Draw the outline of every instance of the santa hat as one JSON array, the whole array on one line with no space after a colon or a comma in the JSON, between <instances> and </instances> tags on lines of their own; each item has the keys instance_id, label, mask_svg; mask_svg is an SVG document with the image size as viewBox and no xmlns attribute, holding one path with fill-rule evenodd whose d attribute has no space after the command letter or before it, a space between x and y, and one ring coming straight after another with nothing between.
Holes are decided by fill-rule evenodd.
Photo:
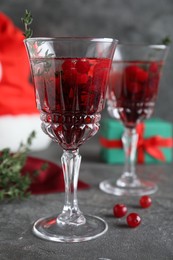
<instances>
[{"instance_id":1,"label":"santa hat","mask_svg":"<svg viewBox=\"0 0 173 260\"><path fill-rule=\"evenodd\" d=\"M41 122L40 123L39 113L36 108L34 92L34 86L29 82L30 72L30 68L27 55L23 41L24 37L22 31L16 27L13 23L7 16L0 12L0 149L7 147L11 148L13 152L18 149L20 142L25 142L29 135L34 130L36 133L36 137L33 143L32 148L33 150L45 148L50 141L48 137L43 133L40 126Z\"/></svg>"}]
</instances>

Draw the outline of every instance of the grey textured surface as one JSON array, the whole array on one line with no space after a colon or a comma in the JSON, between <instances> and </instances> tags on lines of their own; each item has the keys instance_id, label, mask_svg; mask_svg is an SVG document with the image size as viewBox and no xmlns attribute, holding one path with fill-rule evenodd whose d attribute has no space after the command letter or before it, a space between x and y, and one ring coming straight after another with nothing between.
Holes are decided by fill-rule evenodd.
<instances>
[{"instance_id":1,"label":"grey textured surface","mask_svg":"<svg viewBox=\"0 0 173 260\"><path fill-rule=\"evenodd\" d=\"M16 0L0 0L0 10L9 15L16 25L23 29L23 26L20 19L23 15L25 8L31 10L34 18L33 28L34 30L34 36L83 36L106 37L111 37L116 38L121 42L126 42L139 43L143 42L152 44L156 43L160 43L163 38L168 35L173 40L173 32L172 28L173 22L173 0L113 0L75 0L71 1L67 0L38 0L34 1ZM155 116L168 119L167 120L173 121L173 117L171 112L173 109L173 104L172 100L173 96L173 90L172 86L173 82L173 77L172 68L173 64L172 45L171 47L164 71L159 94L158 100L156 105Z\"/></svg>"},{"instance_id":2,"label":"grey textured surface","mask_svg":"<svg viewBox=\"0 0 173 260\"><path fill-rule=\"evenodd\" d=\"M159 186L159 190L156 194L152 195L153 205L147 209L140 209L138 201L139 197L117 197L101 192L98 187L99 182L106 178L117 178L120 174L122 170L122 166L107 165L99 161L98 154L98 146L96 146L96 138L93 138L92 142L90 141L80 149L83 157L80 174L80 179L90 184L91 188L87 190L78 191L78 196L80 208L84 213L94 214L103 218L107 221L109 228L106 234L94 240L80 243L64 243L48 242L40 239L34 236L31 231L33 222L41 217L56 213L62 210L64 199L64 193L45 195L33 196L27 200L8 203L0 203L0 260L38 260L58 260L97 260L101 259L120 260L136 259L137 260L169 260L173 259L173 249L172 245L173 237L172 225L173 221L173 216L172 212L173 204L173 183L172 164L150 165L137 166L139 177L148 178L156 182ZM112 212L113 205L120 202L127 204L129 212L138 212L142 218L142 224L138 227L134 229L127 227L125 218L119 219L114 219ZM59 162L61 153L61 150L57 148L55 143L52 143L48 150L46 151L32 153L32 155L50 159Z\"/></svg>"},{"instance_id":3,"label":"grey textured surface","mask_svg":"<svg viewBox=\"0 0 173 260\"><path fill-rule=\"evenodd\" d=\"M0 260L46 260L74 260L97 260L102 259L121 260L133 259L138 260L173 260L173 233L172 229L173 217L173 181L172 164L152 165L146 165L138 167L139 174L143 177L152 179L158 183L160 189L153 197L153 204L151 208L143 210L138 207L138 198L120 198L105 194L98 189L99 182L110 177L118 177L122 170L122 166L107 165L99 161L98 155L99 149L97 141L98 135L81 147L81 153L83 157L80 174L80 179L90 184L91 189L78 192L80 208L85 213L92 213L104 218L109 226L108 232L98 239L87 242L74 244L49 242L36 238L31 231L32 224L37 218L58 212L63 208L64 193L38 196L32 196L29 200L6 203L0 203ZM34 36L69 36L74 35L78 36L117 37L121 42L137 42L158 43L164 37L168 35L173 39L173 0L90 0L86 1L82 0L38 0L34 1L16 0L0 0L0 10L9 15L16 25L23 29L20 19L25 9L31 10L34 17ZM160 92L154 115L173 122L172 112L173 108L173 90L172 86L173 78L172 68L173 64L172 46L171 45L160 88ZM139 213L142 218L142 224L136 229L127 228L124 218L117 221L112 215L112 208L114 204L119 202L126 203L130 212L134 211ZM61 149L52 144L47 151L35 153L32 155L60 163Z\"/></svg>"}]
</instances>

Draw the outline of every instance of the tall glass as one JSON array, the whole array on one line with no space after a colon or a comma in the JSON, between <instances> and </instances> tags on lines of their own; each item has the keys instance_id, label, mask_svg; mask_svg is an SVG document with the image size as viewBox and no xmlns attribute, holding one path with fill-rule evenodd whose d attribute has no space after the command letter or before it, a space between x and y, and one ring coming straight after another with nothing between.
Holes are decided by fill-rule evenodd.
<instances>
[{"instance_id":1,"label":"tall glass","mask_svg":"<svg viewBox=\"0 0 173 260\"><path fill-rule=\"evenodd\" d=\"M104 107L106 90L108 75L110 68L117 41L112 39L102 38L73 38L66 37L62 38L30 38L25 41L26 48L28 53L34 83L37 108L40 110L41 124L42 130L63 148L63 154L61 159L65 183L65 202L61 213L43 218L36 221L33 227L34 234L43 239L60 242L79 242L93 239L105 233L108 227L105 221L98 216L84 215L78 207L77 192L78 177L81 159L79 152L79 146L96 134L99 129L100 113Z\"/></svg>"},{"instance_id":2,"label":"tall glass","mask_svg":"<svg viewBox=\"0 0 173 260\"><path fill-rule=\"evenodd\" d=\"M135 163L136 151L138 140L138 134L136 130L137 124L148 118L152 115L158 93L158 89L162 71L168 50L168 47L164 45L146 45L124 44L118 44L111 70L108 93L108 112L113 118L118 119L124 124L124 132L122 139L125 155L125 162L124 171L120 178L116 180L116 179L105 180L100 183L100 189L107 193L118 195L140 195L151 194L157 191L157 186L154 182L141 180L138 177L135 170ZM116 56L117 52L120 56Z\"/></svg>"}]
</instances>

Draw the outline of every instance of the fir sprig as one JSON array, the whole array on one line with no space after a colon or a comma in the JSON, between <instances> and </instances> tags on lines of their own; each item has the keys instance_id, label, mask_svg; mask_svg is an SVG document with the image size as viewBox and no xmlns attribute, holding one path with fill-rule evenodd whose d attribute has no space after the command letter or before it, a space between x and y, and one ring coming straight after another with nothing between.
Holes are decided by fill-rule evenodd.
<instances>
[{"instance_id":1,"label":"fir sprig","mask_svg":"<svg viewBox=\"0 0 173 260\"><path fill-rule=\"evenodd\" d=\"M171 41L171 40L169 36L166 36L166 37L162 39L162 44L166 45L170 45Z\"/></svg>"},{"instance_id":2,"label":"fir sprig","mask_svg":"<svg viewBox=\"0 0 173 260\"><path fill-rule=\"evenodd\" d=\"M11 153L10 149L6 148L1 151L0 152L0 200L2 200L6 198L8 199L23 198L28 196L31 194L27 191L30 185L33 180L30 174L28 173L24 174L26 175L21 175L21 171L25 164L26 163L27 155L33 140L35 137L35 132L33 131L28 138L26 142L26 144L22 143L21 143L17 152L15 153ZM36 171L32 173L33 179L39 172Z\"/></svg>"},{"instance_id":3,"label":"fir sprig","mask_svg":"<svg viewBox=\"0 0 173 260\"><path fill-rule=\"evenodd\" d=\"M21 18L22 22L23 23L25 27L25 31L24 36L27 38L31 38L33 34L33 30L29 27L32 23L33 22L33 18L31 12L27 10L25 10L25 13L23 18Z\"/></svg>"}]
</instances>

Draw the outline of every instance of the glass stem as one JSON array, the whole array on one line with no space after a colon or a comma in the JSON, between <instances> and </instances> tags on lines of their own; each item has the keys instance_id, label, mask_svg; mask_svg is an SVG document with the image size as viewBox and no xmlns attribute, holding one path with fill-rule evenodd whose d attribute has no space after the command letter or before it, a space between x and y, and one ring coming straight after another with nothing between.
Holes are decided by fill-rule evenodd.
<instances>
[{"instance_id":1,"label":"glass stem","mask_svg":"<svg viewBox=\"0 0 173 260\"><path fill-rule=\"evenodd\" d=\"M140 181L139 181L135 172L135 161L138 138L138 135L135 128L131 129L132 128L125 128L124 135L123 133L122 140L123 146L125 154L125 159L124 172L121 177L118 181L118 185L125 186L135 186L140 184Z\"/></svg>"},{"instance_id":2,"label":"glass stem","mask_svg":"<svg viewBox=\"0 0 173 260\"><path fill-rule=\"evenodd\" d=\"M78 149L74 150L64 150L61 159L65 185L65 201L62 213L57 217L57 221L58 225L80 225L85 223L86 222L85 218L80 210L78 206L77 193L77 187L78 183L79 171L81 161L81 157Z\"/></svg>"}]
</instances>

